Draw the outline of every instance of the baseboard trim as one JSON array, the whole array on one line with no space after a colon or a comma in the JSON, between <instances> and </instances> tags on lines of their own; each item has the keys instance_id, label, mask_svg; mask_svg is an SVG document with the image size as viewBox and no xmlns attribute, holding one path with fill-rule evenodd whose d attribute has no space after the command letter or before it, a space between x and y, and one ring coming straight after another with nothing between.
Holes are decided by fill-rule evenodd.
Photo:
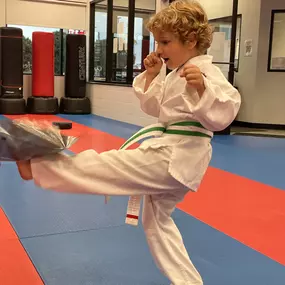
<instances>
[{"instance_id":1,"label":"baseboard trim","mask_svg":"<svg viewBox=\"0 0 285 285\"><path fill-rule=\"evenodd\" d=\"M234 121L232 125L232 126L243 127L249 128L262 129L282 130L285 130L285 125L277 124L270 124L258 123L254 123L238 121Z\"/></svg>"}]
</instances>

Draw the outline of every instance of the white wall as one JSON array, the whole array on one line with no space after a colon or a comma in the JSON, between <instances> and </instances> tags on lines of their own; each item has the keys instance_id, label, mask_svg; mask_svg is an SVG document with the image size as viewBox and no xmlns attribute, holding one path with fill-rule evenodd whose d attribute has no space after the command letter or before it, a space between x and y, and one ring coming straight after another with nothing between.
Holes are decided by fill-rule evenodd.
<instances>
[{"instance_id":1,"label":"white wall","mask_svg":"<svg viewBox=\"0 0 285 285\"><path fill-rule=\"evenodd\" d=\"M282 0L258 0L258 5L253 5L252 2L247 1L241 5L242 19L241 44L241 49L239 71L236 75L236 85L238 86L242 96L242 102L241 109L238 115L237 120L244 122L271 124L285 124L285 114L284 110L285 102L284 89L285 73L271 72L267 71L269 48L269 41L271 18L271 10L276 9L285 9L285 2ZM244 41L247 39L253 39L253 53L252 57L244 57Z\"/></svg>"},{"instance_id":2,"label":"white wall","mask_svg":"<svg viewBox=\"0 0 285 285\"><path fill-rule=\"evenodd\" d=\"M131 87L114 86L94 84L87 84L87 93L91 100L92 113L101 116L137 125L144 126L151 124L157 121L157 119L147 115L142 112L140 108L139 101L135 96Z\"/></svg>"},{"instance_id":3,"label":"white wall","mask_svg":"<svg viewBox=\"0 0 285 285\"><path fill-rule=\"evenodd\" d=\"M70 2L68 5L64 0L61 4L59 0L57 3L51 2L49 3L44 1L42 2L29 1L17 0L9 0L5 2L7 6L6 9L6 18L7 24L23 25L38 26L55 28L72 29L86 29L86 9L87 3L78 4Z\"/></svg>"},{"instance_id":4,"label":"white wall","mask_svg":"<svg viewBox=\"0 0 285 285\"><path fill-rule=\"evenodd\" d=\"M150 10L154 10L155 8L155 3L151 0L136 0L135 4L135 8L138 9ZM130 6L128 4L129 0L114 0L113 3L114 6L119 7L126 7ZM101 5L107 5L107 0L106 0L99 3Z\"/></svg>"},{"instance_id":5,"label":"white wall","mask_svg":"<svg viewBox=\"0 0 285 285\"><path fill-rule=\"evenodd\" d=\"M241 36L240 45L239 68L238 73L235 74L235 83L238 87L242 97L242 103L240 111L238 115L237 120L248 122L254 122L250 120L254 111L254 106L253 106L256 101L256 94L257 96L256 87L257 66L258 56L258 51L259 33L261 0L250 1L244 0L239 1L238 13L242 15L242 19ZM250 39L253 41L253 51L251 57L245 57L245 48L244 41Z\"/></svg>"},{"instance_id":6,"label":"white wall","mask_svg":"<svg viewBox=\"0 0 285 285\"><path fill-rule=\"evenodd\" d=\"M255 89L256 87L255 98L255 105L254 112L250 117L246 118L254 122L262 123L281 124L285 124L285 73L283 72L267 72L268 57L269 49L269 40L271 16L271 10L278 9L285 9L285 0L262 0L261 9L261 18L262 20L260 24L259 34L257 70L256 82ZM285 54L285 47L283 44L283 57ZM283 38L285 35L285 31L283 28Z\"/></svg>"},{"instance_id":7,"label":"white wall","mask_svg":"<svg viewBox=\"0 0 285 285\"><path fill-rule=\"evenodd\" d=\"M232 15L233 0L214 0L216 1L210 0L199 0L199 1L205 10L209 19L213 19L230 16ZM252 1L255 2L255 1L256 0ZM244 0L239 0L242 1Z\"/></svg>"}]
</instances>

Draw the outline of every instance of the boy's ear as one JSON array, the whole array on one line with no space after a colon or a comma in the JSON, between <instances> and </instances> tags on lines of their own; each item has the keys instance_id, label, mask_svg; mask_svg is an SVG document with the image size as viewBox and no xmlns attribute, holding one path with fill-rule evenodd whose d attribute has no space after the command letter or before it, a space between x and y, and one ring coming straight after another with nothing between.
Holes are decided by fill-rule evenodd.
<instances>
[{"instance_id":1,"label":"boy's ear","mask_svg":"<svg viewBox=\"0 0 285 285\"><path fill-rule=\"evenodd\" d=\"M187 40L187 44L189 48L190 49L192 50L197 44L197 36L195 32L191 32L189 36L189 39Z\"/></svg>"}]
</instances>

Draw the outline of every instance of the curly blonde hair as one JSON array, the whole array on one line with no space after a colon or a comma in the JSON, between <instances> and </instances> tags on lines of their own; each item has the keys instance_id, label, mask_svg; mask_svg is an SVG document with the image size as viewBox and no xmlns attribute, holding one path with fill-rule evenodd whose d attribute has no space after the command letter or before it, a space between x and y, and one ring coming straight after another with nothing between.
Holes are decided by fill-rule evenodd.
<instances>
[{"instance_id":1,"label":"curly blonde hair","mask_svg":"<svg viewBox=\"0 0 285 285\"><path fill-rule=\"evenodd\" d=\"M197 42L196 47L198 51L202 54L204 54L211 44L212 40L213 29L208 22L208 18L204 10L200 4L196 1L192 0L179 0L175 1L152 17L147 24L147 28L150 32L159 31L170 32L174 34L179 38L182 43L185 43L190 40L194 32L195 37Z\"/></svg>"}]
</instances>

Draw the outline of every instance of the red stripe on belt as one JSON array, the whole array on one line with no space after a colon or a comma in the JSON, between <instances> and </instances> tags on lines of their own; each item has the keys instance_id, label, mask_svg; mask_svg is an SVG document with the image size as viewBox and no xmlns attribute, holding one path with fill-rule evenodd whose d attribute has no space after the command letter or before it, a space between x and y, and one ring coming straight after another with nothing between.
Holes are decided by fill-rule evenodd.
<instances>
[{"instance_id":1,"label":"red stripe on belt","mask_svg":"<svg viewBox=\"0 0 285 285\"><path fill-rule=\"evenodd\" d=\"M127 218L136 219L138 220L138 216L134 215L127 214L126 218L127 216Z\"/></svg>"}]
</instances>

